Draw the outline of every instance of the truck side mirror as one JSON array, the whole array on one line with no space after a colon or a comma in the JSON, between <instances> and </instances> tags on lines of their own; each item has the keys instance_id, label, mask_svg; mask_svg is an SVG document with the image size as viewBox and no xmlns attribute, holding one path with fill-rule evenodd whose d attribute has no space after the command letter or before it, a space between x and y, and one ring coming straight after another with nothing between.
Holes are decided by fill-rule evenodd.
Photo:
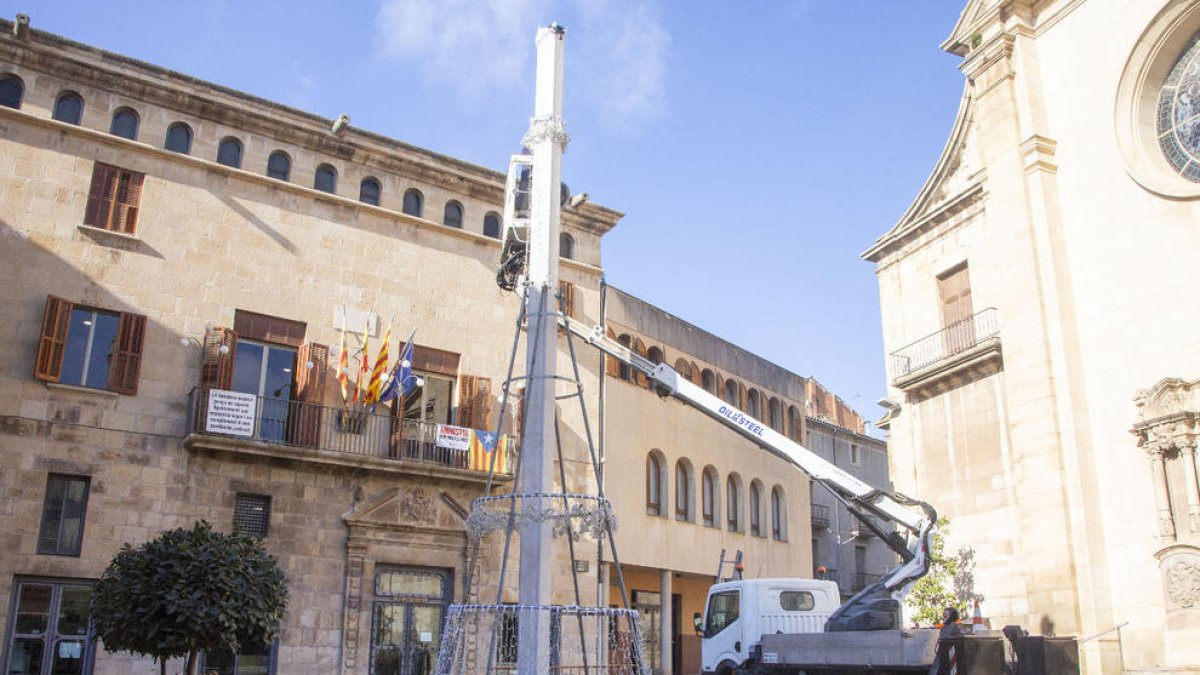
<instances>
[{"instance_id":1,"label":"truck side mirror","mask_svg":"<svg viewBox=\"0 0 1200 675\"><path fill-rule=\"evenodd\" d=\"M702 616L699 612L695 612L693 618L694 630L698 636L703 636L703 620Z\"/></svg>"}]
</instances>

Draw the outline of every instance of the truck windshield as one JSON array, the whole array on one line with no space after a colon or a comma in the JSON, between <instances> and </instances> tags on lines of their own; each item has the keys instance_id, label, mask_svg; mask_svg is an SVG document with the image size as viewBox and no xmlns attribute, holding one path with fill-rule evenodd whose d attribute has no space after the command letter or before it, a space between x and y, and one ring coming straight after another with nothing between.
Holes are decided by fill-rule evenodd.
<instances>
[{"instance_id":1,"label":"truck windshield","mask_svg":"<svg viewBox=\"0 0 1200 675\"><path fill-rule=\"evenodd\" d=\"M727 591L714 594L709 598L707 619L705 627L705 637L715 636L738 619L740 602L739 591Z\"/></svg>"}]
</instances>

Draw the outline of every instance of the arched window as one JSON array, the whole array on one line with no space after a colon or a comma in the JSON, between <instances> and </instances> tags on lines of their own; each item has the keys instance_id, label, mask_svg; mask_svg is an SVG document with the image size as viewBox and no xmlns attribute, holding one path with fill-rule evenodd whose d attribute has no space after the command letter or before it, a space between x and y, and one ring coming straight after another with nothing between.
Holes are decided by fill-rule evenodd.
<instances>
[{"instance_id":1,"label":"arched window","mask_svg":"<svg viewBox=\"0 0 1200 675\"><path fill-rule=\"evenodd\" d=\"M664 359L663 351L658 346L651 346L647 352L647 358L655 365L663 363Z\"/></svg>"},{"instance_id":2,"label":"arched window","mask_svg":"<svg viewBox=\"0 0 1200 675\"><path fill-rule=\"evenodd\" d=\"M663 470L663 463L657 452L652 452L647 456L646 465L646 511L648 515L662 516Z\"/></svg>"},{"instance_id":3,"label":"arched window","mask_svg":"<svg viewBox=\"0 0 1200 675\"><path fill-rule=\"evenodd\" d=\"M164 145L165 149L183 154L190 153L192 141L192 132L190 128L187 124L181 122L177 122L170 125L167 130L166 137Z\"/></svg>"},{"instance_id":4,"label":"arched window","mask_svg":"<svg viewBox=\"0 0 1200 675\"><path fill-rule=\"evenodd\" d=\"M776 431L782 431L782 423L781 404L779 399L773 397L769 400L768 409L768 421L770 428Z\"/></svg>"},{"instance_id":5,"label":"arched window","mask_svg":"<svg viewBox=\"0 0 1200 675\"><path fill-rule=\"evenodd\" d=\"M501 220L499 215L494 212L489 212L484 216L483 225L483 235L499 239L501 235Z\"/></svg>"},{"instance_id":6,"label":"arched window","mask_svg":"<svg viewBox=\"0 0 1200 675\"><path fill-rule=\"evenodd\" d=\"M716 471L711 466L705 468L702 474L701 497L702 495L702 516L704 525L710 527L716 526L717 511L716 504L716 500L717 496L716 492L717 478Z\"/></svg>"},{"instance_id":7,"label":"arched window","mask_svg":"<svg viewBox=\"0 0 1200 675\"><path fill-rule=\"evenodd\" d=\"M675 515L677 520L684 521L691 521L692 485L691 468L687 461L682 459L676 462L676 470Z\"/></svg>"},{"instance_id":8,"label":"arched window","mask_svg":"<svg viewBox=\"0 0 1200 675\"><path fill-rule=\"evenodd\" d=\"M76 125L81 124L83 105L83 100L79 94L73 91L63 91L56 99L52 115L54 120Z\"/></svg>"},{"instance_id":9,"label":"arched window","mask_svg":"<svg viewBox=\"0 0 1200 675\"><path fill-rule=\"evenodd\" d=\"M290 176L291 161L289 156L283 150L277 150L269 156L267 168L267 174L269 177L284 181L288 181Z\"/></svg>"},{"instance_id":10,"label":"arched window","mask_svg":"<svg viewBox=\"0 0 1200 675\"><path fill-rule=\"evenodd\" d=\"M560 257L568 259L574 259L574 241L571 235L564 232L560 234Z\"/></svg>"},{"instance_id":11,"label":"arched window","mask_svg":"<svg viewBox=\"0 0 1200 675\"><path fill-rule=\"evenodd\" d=\"M415 188L411 188L404 193L402 209L405 214L416 217L422 217L423 209L423 196L421 192Z\"/></svg>"},{"instance_id":12,"label":"arched window","mask_svg":"<svg viewBox=\"0 0 1200 675\"><path fill-rule=\"evenodd\" d=\"M704 390L715 396L719 396L720 392L718 388L717 379L715 373L708 369L703 369L701 376L701 385Z\"/></svg>"},{"instance_id":13,"label":"arched window","mask_svg":"<svg viewBox=\"0 0 1200 675\"><path fill-rule=\"evenodd\" d=\"M748 509L749 513L750 529L751 534L755 536L762 536L761 511L761 488L759 482L756 480L751 482L749 490L749 505Z\"/></svg>"},{"instance_id":14,"label":"arched window","mask_svg":"<svg viewBox=\"0 0 1200 675\"><path fill-rule=\"evenodd\" d=\"M332 194L336 194L337 180L337 172L335 168L329 164L324 163L317 166L314 176L314 189Z\"/></svg>"},{"instance_id":15,"label":"arched window","mask_svg":"<svg viewBox=\"0 0 1200 675\"><path fill-rule=\"evenodd\" d=\"M461 229L463 226L463 207L459 202L452 200L447 202L444 208L443 223L445 225Z\"/></svg>"},{"instance_id":16,"label":"arched window","mask_svg":"<svg viewBox=\"0 0 1200 675\"><path fill-rule=\"evenodd\" d=\"M789 406L788 413L788 437L797 442L801 442L801 419L799 411L796 406Z\"/></svg>"},{"instance_id":17,"label":"arched window","mask_svg":"<svg viewBox=\"0 0 1200 675\"><path fill-rule=\"evenodd\" d=\"M115 111L110 128L110 134L131 140L137 140L139 121L139 116L132 108L124 107Z\"/></svg>"},{"instance_id":18,"label":"arched window","mask_svg":"<svg viewBox=\"0 0 1200 675\"><path fill-rule=\"evenodd\" d=\"M771 530L773 539L779 541L784 541L787 539L786 526L786 505L784 497L783 489L777 485L772 489L771 496Z\"/></svg>"},{"instance_id":19,"label":"arched window","mask_svg":"<svg viewBox=\"0 0 1200 675\"><path fill-rule=\"evenodd\" d=\"M747 413L753 418L761 420L762 418L762 413L760 401L760 395L758 391L752 388L749 391L747 399Z\"/></svg>"},{"instance_id":20,"label":"arched window","mask_svg":"<svg viewBox=\"0 0 1200 675\"><path fill-rule=\"evenodd\" d=\"M367 177L362 180L360 184L360 191L359 200L364 203L376 206L380 206L381 189L381 185L379 181L372 177Z\"/></svg>"},{"instance_id":21,"label":"arched window","mask_svg":"<svg viewBox=\"0 0 1200 675\"><path fill-rule=\"evenodd\" d=\"M632 381L632 373L628 364L621 362L619 369L618 377L623 380L628 381ZM632 349L632 340L630 335L626 334L622 334L616 339L619 343L627 348Z\"/></svg>"},{"instance_id":22,"label":"arched window","mask_svg":"<svg viewBox=\"0 0 1200 675\"><path fill-rule=\"evenodd\" d=\"M733 378L725 380L724 386L724 395L723 400L730 405L737 407L739 406L739 397L738 384Z\"/></svg>"},{"instance_id":23,"label":"arched window","mask_svg":"<svg viewBox=\"0 0 1200 675\"><path fill-rule=\"evenodd\" d=\"M240 168L242 163L242 157L243 147L241 142L237 139L233 137L226 137L219 142L217 157L217 163L234 168Z\"/></svg>"},{"instance_id":24,"label":"arched window","mask_svg":"<svg viewBox=\"0 0 1200 675\"><path fill-rule=\"evenodd\" d=\"M23 98L24 86L22 80L18 77L12 74L0 77L0 105L16 109L20 108Z\"/></svg>"},{"instance_id":25,"label":"arched window","mask_svg":"<svg viewBox=\"0 0 1200 675\"><path fill-rule=\"evenodd\" d=\"M737 532L741 530L740 513L740 505L741 493L740 478L735 474L730 474L727 479L726 484L726 503L727 529L732 532Z\"/></svg>"},{"instance_id":26,"label":"arched window","mask_svg":"<svg viewBox=\"0 0 1200 675\"><path fill-rule=\"evenodd\" d=\"M674 369L678 372L681 377L690 381L693 379L692 368L688 361L682 357L677 359L674 365Z\"/></svg>"}]
</instances>

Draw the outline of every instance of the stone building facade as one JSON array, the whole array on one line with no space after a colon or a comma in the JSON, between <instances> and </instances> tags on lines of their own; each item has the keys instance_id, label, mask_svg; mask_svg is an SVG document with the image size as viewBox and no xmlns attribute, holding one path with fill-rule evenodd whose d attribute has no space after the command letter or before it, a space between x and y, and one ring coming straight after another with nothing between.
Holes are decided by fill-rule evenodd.
<instances>
[{"instance_id":1,"label":"stone building facade","mask_svg":"<svg viewBox=\"0 0 1200 675\"><path fill-rule=\"evenodd\" d=\"M960 57L966 86L950 139L926 185L903 217L863 255L877 265L888 365L890 410L880 425L888 427L893 479L900 490L926 498L952 519L950 546L970 545L978 555L977 587L992 625L1021 624L1032 632L1079 635L1086 673L1193 672L1200 666L1200 566L1194 430L1197 339L1195 252L1200 244L1200 169L1193 101L1200 92L1200 2L1171 0L1141 2L970 0L942 49Z\"/></svg>"},{"instance_id":2,"label":"stone building facade","mask_svg":"<svg viewBox=\"0 0 1200 675\"><path fill-rule=\"evenodd\" d=\"M498 545L485 542L473 587L465 584L472 549L464 519L489 478L474 452L444 447L436 438L437 424L514 432L519 405L499 405L516 329L519 299L495 287L505 175L410 145L13 23L0 20L0 302L5 349L0 355L0 604L3 666L18 672L50 672L59 666L97 673L157 673L150 660L109 653L86 640L89 587L119 548L201 520L263 536L289 578L291 602L280 639L269 649L206 656L205 669L219 672L326 673L420 672L436 650L446 605L469 600L516 602L515 562L500 589ZM690 611L700 611L721 550L743 549L755 577L812 573L808 479L714 423L621 377L620 368L583 351L579 359L587 415L594 427L603 410L609 490L621 522L617 549L628 553L626 578L656 635L690 636ZM618 291L610 294L610 326L664 356L719 373L743 406L802 437L860 438L862 419L826 390ZM564 210L560 289L576 319L601 321L601 240L622 214L592 202ZM337 373L342 340L354 356L365 338L372 358L385 339L393 356L414 329L413 369L424 381L405 401L368 411L344 404ZM596 492L580 406L560 405L567 492ZM733 528L702 524L701 472L707 467L742 478ZM658 667L681 673L698 660L698 645L680 638L656 641ZM607 606L614 597L611 560L582 571L585 601ZM664 462L658 516L647 515L647 466L653 450ZM566 551L556 550L554 602L573 603ZM518 439L509 438L492 489L510 489ZM683 518L674 510L675 462L688 460ZM653 595L685 597L680 612L652 611ZM569 372L570 351L560 342L559 372Z\"/></svg>"}]
</instances>

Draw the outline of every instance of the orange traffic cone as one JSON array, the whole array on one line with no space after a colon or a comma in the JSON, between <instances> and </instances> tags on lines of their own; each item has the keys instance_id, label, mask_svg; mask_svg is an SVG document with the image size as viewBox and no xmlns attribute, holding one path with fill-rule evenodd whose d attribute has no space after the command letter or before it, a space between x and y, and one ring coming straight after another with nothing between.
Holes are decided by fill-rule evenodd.
<instances>
[{"instance_id":1,"label":"orange traffic cone","mask_svg":"<svg viewBox=\"0 0 1200 675\"><path fill-rule=\"evenodd\" d=\"M985 630L987 627L981 613L980 603L977 598L974 602L972 625L972 631Z\"/></svg>"}]
</instances>

